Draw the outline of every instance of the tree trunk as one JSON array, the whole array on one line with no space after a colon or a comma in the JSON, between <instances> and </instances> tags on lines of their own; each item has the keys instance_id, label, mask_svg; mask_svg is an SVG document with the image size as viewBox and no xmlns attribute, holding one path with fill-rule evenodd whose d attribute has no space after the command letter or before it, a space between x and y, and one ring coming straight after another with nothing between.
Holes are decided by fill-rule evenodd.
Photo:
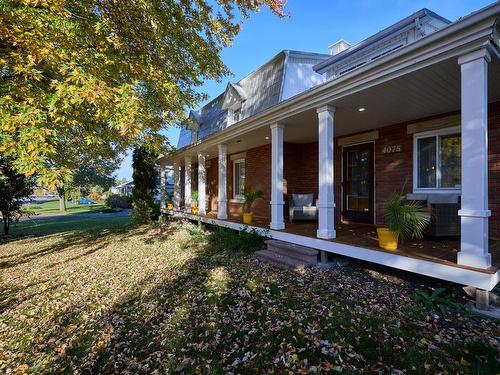
<instances>
[{"instance_id":1,"label":"tree trunk","mask_svg":"<svg viewBox=\"0 0 500 375\"><path fill-rule=\"evenodd\" d=\"M56 187L59 197L59 209L61 213L65 213L66 211L66 198L64 184L61 183L61 184Z\"/></svg>"},{"instance_id":2,"label":"tree trunk","mask_svg":"<svg viewBox=\"0 0 500 375\"><path fill-rule=\"evenodd\" d=\"M4 223L4 235L8 235L9 234L10 220L10 215L3 212L2 211L2 216Z\"/></svg>"}]
</instances>

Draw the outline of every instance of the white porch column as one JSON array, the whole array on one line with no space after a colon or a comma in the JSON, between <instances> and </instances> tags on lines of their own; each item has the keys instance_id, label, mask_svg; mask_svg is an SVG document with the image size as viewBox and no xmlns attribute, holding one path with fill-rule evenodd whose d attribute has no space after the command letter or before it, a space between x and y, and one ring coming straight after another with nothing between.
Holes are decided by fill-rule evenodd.
<instances>
[{"instance_id":1,"label":"white porch column","mask_svg":"<svg viewBox=\"0 0 500 375\"><path fill-rule=\"evenodd\" d=\"M198 191L199 203L198 201L199 213L201 215L206 215L206 176L205 159L205 155L202 153L198 153Z\"/></svg>"},{"instance_id":2,"label":"white porch column","mask_svg":"<svg viewBox=\"0 0 500 375\"><path fill-rule=\"evenodd\" d=\"M218 147L218 213L217 215L218 219L227 219L227 156L227 144L219 144Z\"/></svg>"},{"instance_id":3,"label":"white porch column","mask_svg":"<svg viewBox=\"0 0 500 375\"><path fill-rule=\"evenodd\" d=\"M317 109L319 129L318 134L319 152L318 177L319 175L318 224L317 237L327 239L331 239L336 237L336 232L334 228L334 210L335 206L334 199L334 172L333 168L334 164L334 117L335 107L328 105Z\"/></svg>"},{"instance_id":4,"label":"white porch column","mask_svg":"<svg viewBox=\"0 0 500 375\"><path fill-rule=\"evenodd\" d=\"M487 108L488 104L487 79L488 63L491 59L486 47L459 58L458 62L461 66L461 137L462 141L461 168L461 180L462 188L460 216L461 216L461 244L457 262L464 265L482 268L487 268L491 266L491 256L488 250L488 219L492 212L488 208L488 119Z\"/></svg>"},{"instance_id":5,"label":"white porch column","mask_svg":"<svg viewBox=\"0 0 500 375\"><path fill-rule=\"evenodd\" d=\"M283 134L284 132L282 124L276 123L270 126L272 135L272 179L271 204L271 220L270 227L271 229L280 230L285 228L283 212L284 203L283 196Z\"/></svg>"},{"instance_id":6,"label":"white porch column","mask_svg":"<svg viewBox=\"0 0 500 375\"><path fill-rule=\"evenodd\" d=\"M166 166L163 162L160 165L160 184L161 188L160 195L160 207L162 213L166 208Z\"/></svg>"},{"instance_id":7,"label":"white porch column","mask_svg":"<svg viewBox=\"0 0 500 375\"><path fill-rule=\"evenodd\" d=\"M180 209L181 196L180 181L180 166L179 161L174 161L174 194L173 201L175 211Z\"/></svg>"},{"instance_id":8,"label":"white porch column","mask_svg":"<svg viewBox=\"0 0 500 375\"><path fill-rule=\"evenodd\" d=\"M185 207L184 208L186 212L191 212L191 207L190 209L191 201L191 157L186 155L185 159L184 180L184 191L185 195L184 200Z\"/></svg>"}]
</instances>

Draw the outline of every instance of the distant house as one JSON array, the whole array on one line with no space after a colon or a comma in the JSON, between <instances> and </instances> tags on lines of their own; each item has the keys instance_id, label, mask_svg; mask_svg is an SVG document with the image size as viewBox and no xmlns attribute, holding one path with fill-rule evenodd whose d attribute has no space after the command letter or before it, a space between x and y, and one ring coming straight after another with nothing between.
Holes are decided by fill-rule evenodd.
<instances>
[{"instance_id":1,"label":"distant house","mask_svg":"<svg viewBox=\"0 0 500 375\"><path fill-rule=\"evenodd\" d=\"M123 184L115 186L114 185L111 189L111 192L114 194L122 195L126 196L130 196L132 193L133 185L134 187L133 182L128 182Z\"/></svg>"},{"instance_id":2,"label":"distant house","mask_svg":"<svg viewBox=\"0 0 500 375\"><path fill-rule=\"evenodd\" d=\"M134 186L133 181L123 184L111 187L111 193L115 194L127 196L132 196L132 190ZM174 189L174 178L173 167L164 169L164 172L166 177L166 181L165 188L167 193L173 193ZM159 172L158 176L156 186L158 192L155 199L160 200L161 198L161 191L162 187L161 180L161 176Z\"/></svg>"},{"instance_id":3,"label":"distant house","mask_svg":"<svg viewBox=\"0 0 500 375\"><path fill-rule=\"evenodd\" d=\"M161 173L158 174L157 184L157 192L156 199L161 202L162 182L162 178L165 178L165 192L168 193L173 193L174 191L174 172L173 167L166 167L163 171L163 177Z\"/></svg>"},{"instance_id":4,"label":"distant house","mask_svg":"<svg viewBox=\"0 0 500 375\"><path fill-rule=\"evenodd\" d=\"M228 84L224 92L197 111L191 111L189 121L181 130L177 152L161 159L162 167L174 168L174 215L241 230L242 193L248 188L262 190L266 196L254 204L255 228L268 229L268 235L275 239L480 288L489 291L499 282L500 253L488 243L490 237L500 237L500 64L500 1L452 22L424 8L353 46L342 39L330 46L330 55L284 50L238 82ZM405 189L409 199L447 210L447 230L453 225L459 239L454 246L419 244L407 251L381 251L373 239L373 227L384 223L383 204L388 194ZM307 206L309 211L317 210L308 222L290 222L294 194L307 194L312 197ZM188 212L193 188L199 191L199 216Z\"/></svg>"}]
</instances>

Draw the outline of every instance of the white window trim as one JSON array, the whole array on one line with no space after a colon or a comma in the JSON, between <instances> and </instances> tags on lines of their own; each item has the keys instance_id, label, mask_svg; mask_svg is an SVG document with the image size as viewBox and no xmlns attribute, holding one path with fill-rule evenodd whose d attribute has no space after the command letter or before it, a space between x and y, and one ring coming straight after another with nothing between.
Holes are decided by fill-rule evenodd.
<instances>
[{"instance_id":1,"label":"white window trim","mask_svg":"<svg viewBox=\"0 0 500 375\"><path fill-rule=\"evenodd\" d=\"M236 188L236 177L235 179L236 174L235 172L236 168L236 164L241 163L241 162L245 163L245 180L246 178L246 160L243 158L239 158L241 159L237 159L233 160L233 174L232 178L233 182L233 199L232 201L236 202L240 202L240 203L244 201L244 196L240 194L235 194Z\"/></svg>"},{"instance_id":2,"label":"white window trim","mask_svg":"<svg viewBox=\"0 0 500 375\"><path fill-rule=\"evenodd\" d=\"M435 193L439 194L460 193L462 188L441 188L437 187L433 188L418 188L418 157L417 152L418 148L417 145L418 139L425 138L433 136L436 137L444 135L461 133L461 126L454 126L440 129L417 133L414 134L413 141L413 193ZM437 143L436 148L436 165L440 165L439 150L439 146ZM438 169L436 172L436 182L439 186L440 178L440 174Z\"/></svg>"},{"instance_id":3,"label":"white window trim","mask_svg":"<svg viewBox=\"0 0 500 375\"><path fill-rule=\"evenodd\" d=\"M243 104L241 101L237 101L232 105L228 107L227 112L228 120L227 118L228 125L232 125L242 120L242 110ZM234 121L234 113L239 110L239 117L238 121Z\"/></svg>"}]
</instances>

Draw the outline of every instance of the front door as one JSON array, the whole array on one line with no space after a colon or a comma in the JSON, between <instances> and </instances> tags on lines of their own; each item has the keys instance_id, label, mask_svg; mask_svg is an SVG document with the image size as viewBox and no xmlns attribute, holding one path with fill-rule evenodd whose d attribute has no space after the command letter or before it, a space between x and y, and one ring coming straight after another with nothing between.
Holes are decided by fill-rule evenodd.
<instances>
[{"instance_id":1,"label":"front door","mask_svg":"<svg viewBox=\"0 0 500 375\"><path fill-rule=\"evenodd\" d=\"M373 179L374 171L373 154L374 146L372 142L358 145L346 147L343 148L343 179L342 183L343 199L343 219L351 221L366 223L374 223L374 198Z\"/></svg>"}]
</instances>

